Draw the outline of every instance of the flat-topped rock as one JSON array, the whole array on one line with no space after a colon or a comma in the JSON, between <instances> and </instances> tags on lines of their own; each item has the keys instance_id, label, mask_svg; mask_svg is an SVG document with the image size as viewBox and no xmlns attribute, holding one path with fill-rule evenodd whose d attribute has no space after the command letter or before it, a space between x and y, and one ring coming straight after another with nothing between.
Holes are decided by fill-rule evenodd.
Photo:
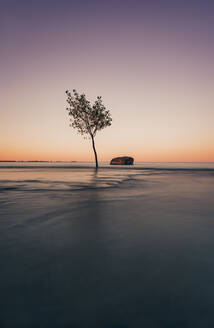
<instances>
[{"instance_id":1,"label":"flat-topped rock","mask_svg":"<svg viewBox=\"0 0 214 328\"><path fill-rule=\"evenodd\" d=\"M110 165L133 165L134 161L134 158L126 156L121 156L123 157L117 157L112 159L110 163Z\"/></svg>"}]
</instances>

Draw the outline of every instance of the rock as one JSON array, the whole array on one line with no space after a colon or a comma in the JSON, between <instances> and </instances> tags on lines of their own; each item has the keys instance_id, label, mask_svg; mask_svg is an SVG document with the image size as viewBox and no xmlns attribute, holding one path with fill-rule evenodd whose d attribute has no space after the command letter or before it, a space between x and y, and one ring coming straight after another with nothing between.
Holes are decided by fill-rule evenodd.
<instances>
[{"instance_id":1,"label":"rock","mask_svg":"<svg viewBox=\"0 0 214 328\"><path fill-rule=\"evenodd\" d=\"M133 165L134 161L134 158L126 156L122 156L124 157L117 157L112 159L110 163L110 165Z\"/></svg>"}]
</instances>

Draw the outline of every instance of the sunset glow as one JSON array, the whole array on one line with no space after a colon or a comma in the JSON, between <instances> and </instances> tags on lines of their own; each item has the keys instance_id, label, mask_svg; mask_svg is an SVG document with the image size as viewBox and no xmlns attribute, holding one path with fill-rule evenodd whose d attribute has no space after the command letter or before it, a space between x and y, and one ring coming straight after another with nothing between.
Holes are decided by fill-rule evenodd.
<instances>
[{"instance_id":1,"label":"sunset glow","mask_svg":"<svg viewBox=\"0 0 214 328\"><path fill-rule=\"evenodd\" d=\"M0 78L1 97L0 102L1 123L0 138L0 160L59 160L94 161L90 140L85 140L70 127L66 110L65 90L75 88L80 92L84 92L92 102L97 95L102 95L105 106L111 111L113 122L111 127L100 132L95 139L100 161L109 161L112 157L120 155L131 155L138 161L214 161L214 100L213 96L214 74L213 58L214 54L214 25L213 20L214 6L212 1L189 1L188 5L182 1L177 1L177 5L172 1L109 1L105 3L100 1L21 1L1 1L0 8L1 65L2 71Z\"/></svg>"}]
</instances>

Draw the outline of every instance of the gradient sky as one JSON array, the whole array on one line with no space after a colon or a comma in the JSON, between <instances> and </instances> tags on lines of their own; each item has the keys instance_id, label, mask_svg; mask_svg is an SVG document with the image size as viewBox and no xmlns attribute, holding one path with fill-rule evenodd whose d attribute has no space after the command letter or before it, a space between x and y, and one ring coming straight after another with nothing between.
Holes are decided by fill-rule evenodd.
<instances>
[{"instance_id":1,"label":"gradient sky","mask_svg":"<svg viewBox=\"0 0 214 328\"><path fill-rule=\"evenodd\" d=\"M90 142L70 128L66 108L65 90L75 88L80 92L84 92L92 102L97 95L102 95L105 106L111 110L113 120L112 126L100 132L95 139L100 160L108 160L117 155L133 155L137 161L214 161L214 1L200 0L154 0L142 1L110 0L106 1L62 0L0 0L0 39L1 43L0 62L1 71L0 78L0 160L94 160Z\"/></svg>"}]
</instances>

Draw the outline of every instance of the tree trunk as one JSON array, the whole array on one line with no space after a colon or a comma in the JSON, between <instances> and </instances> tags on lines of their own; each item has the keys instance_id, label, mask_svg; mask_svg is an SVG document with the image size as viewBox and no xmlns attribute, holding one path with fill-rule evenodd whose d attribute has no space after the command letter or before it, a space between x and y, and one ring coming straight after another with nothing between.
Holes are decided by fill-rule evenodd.
<instances>
[{"instance_id":1,"label":"tree trunk","mask_svg":"<svg viewBox=\"0 0 214 328\"><path fill-rule=\"evenodd\" d=\"M91 139L92 137L92 145L94 153L96 165L96 170L98 167L98 161L97 154L95 146L94 138L92 134Z\"/></svg>"}]
</instances>

